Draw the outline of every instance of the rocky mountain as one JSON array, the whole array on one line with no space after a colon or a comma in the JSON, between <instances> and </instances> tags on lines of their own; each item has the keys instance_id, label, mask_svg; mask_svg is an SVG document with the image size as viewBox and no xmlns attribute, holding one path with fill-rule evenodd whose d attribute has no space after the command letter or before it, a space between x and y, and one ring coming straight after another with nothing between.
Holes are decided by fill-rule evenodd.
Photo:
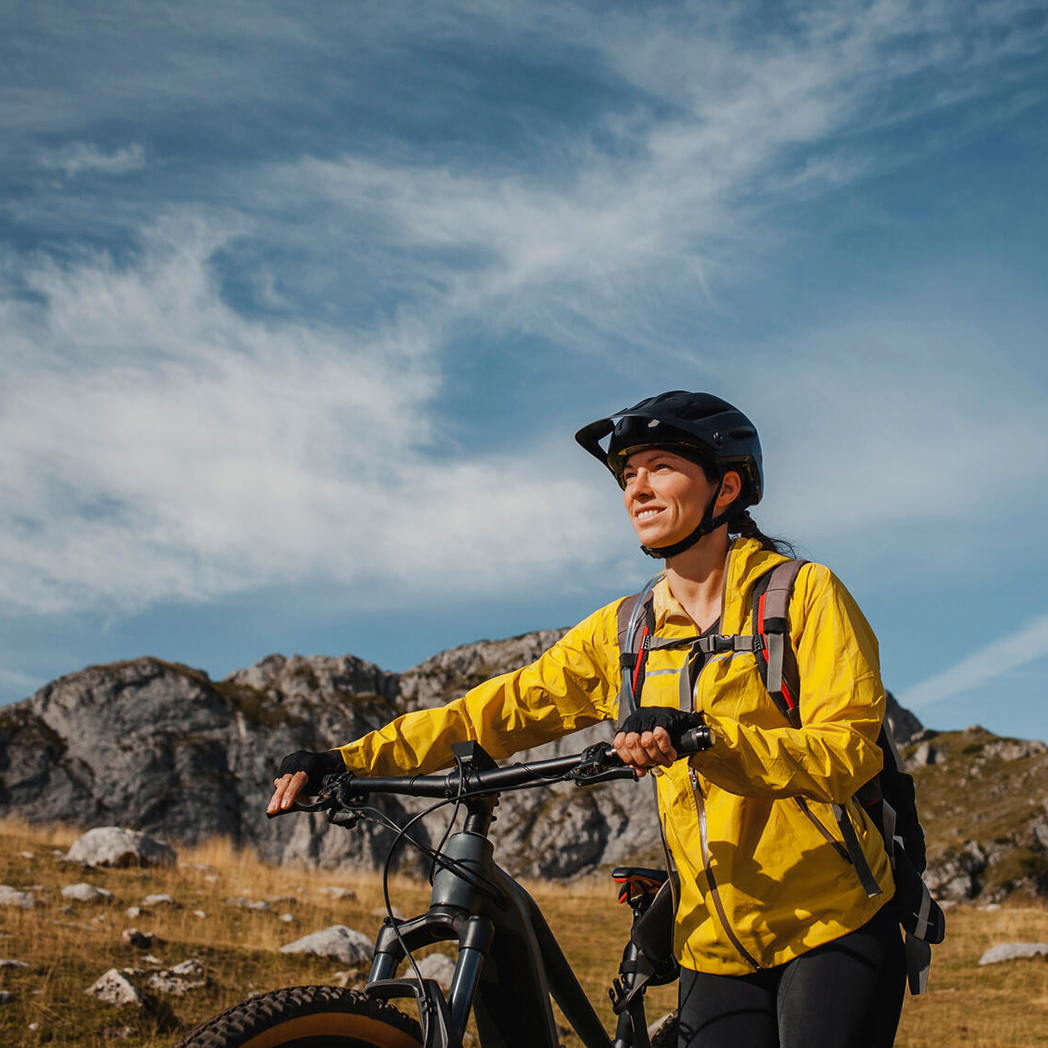
<instances>
[{"instance_id":1,"label":"rocky mountain","mask_svg":"<svg viewBox=\"0 0 1048 1048\"><path fill-rule=\"evenodd\" d=\"M25 701L0 709L0 811L38 822L62 821L87 826L116 824L152 832L178 844L220 834L254 847L268 861L377 866L383 863L392 835L366 822L348 832L310 814L266 820L263 812L279 757L296 749L328 749L371 730L404 711L441 704L493 675L529 663L563 634L551 629L497 642L480 642L445 651L398 676L354 657L272 656L216 682L200 670L151 658L88 668L56 680ZM1005 894L1017 887L1048 894L1048 759L1043 744L1001 740L980 731L966 741L924 730L917 718L891 701L889 713L896 740L916 769L934 860L928 876L943 897ZM583 790L568 784L504 795L494 830L501 861L517 876L567 877L623 862L662 864L651 786L619 781ZM525 761L576 751L611 734L607 723L520 755ZM380 805L396 822L421 810L422 802L386 800ZM422 840L443 834L446 814L423 818L413 833ZM420 862L411 848L401 848L402 863L412 868ZM1009 803L1018 792L1030 803ZM971 815L992 809L995 816Z\"/></svg>"}]
</instances>

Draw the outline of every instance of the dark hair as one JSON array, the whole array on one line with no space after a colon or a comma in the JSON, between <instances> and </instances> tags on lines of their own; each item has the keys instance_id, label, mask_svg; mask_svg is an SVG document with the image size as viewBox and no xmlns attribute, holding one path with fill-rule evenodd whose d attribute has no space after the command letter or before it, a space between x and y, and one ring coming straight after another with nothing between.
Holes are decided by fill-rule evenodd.
<instances>
[{"instance_id":1,"label":"dark hair","mask_svg":"<svg viewBox=\"0 0 1048 1048\"><path fill-rule=\"evenodd\" d=\"M772 538L763 533L752 518L748 510L745 510L728 523L729 534L736 534L744 538L757 540L762 548L770 552L775 552L796 559L797 552L793 544L786 540L779 538Z\"/></svg>"}]
</instances>

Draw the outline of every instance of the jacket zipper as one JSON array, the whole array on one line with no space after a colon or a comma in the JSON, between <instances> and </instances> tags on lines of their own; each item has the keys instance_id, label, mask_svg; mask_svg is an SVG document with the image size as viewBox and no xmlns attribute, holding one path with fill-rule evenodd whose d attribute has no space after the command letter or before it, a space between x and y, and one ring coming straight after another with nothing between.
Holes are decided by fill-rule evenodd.
<instances>
[{"instance_id":1,"label":"jacket zipper","mask_svg":"<svg viewBox=\"0 0 1048 1048\"><path fill-rule=\"evenodd\" d=\"M689 766L689 773L699 827L700 845L703 868L718 917L725 933L740 956L756 971L763 968L744 947L729 923L713 869L709 846L705 799L694 768ZM726 559L722 592L721 613L722 626L731 566L731 557L735 544L734 540L729 547ZM707 657L691 686L691 709L695 710L699 682L707 667L715 659ZM687 659L681 672L688 674Z\"/></svg>"},{"instance_id":2,"label":"jacket zipper","mask_svg":"<svg viewBox=\"0 0 1048 1048\"><path fill-rule=\"evenodd\" d=\"M700 845L704 871L715 908L725 933L741 957L755 970L761 970L761 966L745 948L730 925L726 914L712 867L712 863L708 845L707 823L704 797L694 769L689 769L690 777L696 804L700 835Z\"/></svg>"}]
</instances>

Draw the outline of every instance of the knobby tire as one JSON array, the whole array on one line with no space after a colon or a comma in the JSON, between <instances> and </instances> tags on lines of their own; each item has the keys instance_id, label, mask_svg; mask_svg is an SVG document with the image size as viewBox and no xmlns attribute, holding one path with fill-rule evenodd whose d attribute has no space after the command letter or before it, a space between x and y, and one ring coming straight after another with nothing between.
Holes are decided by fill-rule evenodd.
<instances>
[{"instance_id":1,"label":"knobby tire","mask_svg":"<svg viewBox=\"0 0 1048 1048\"><path fill-rule=\"evenodd\" d=\"M180 1043L176 1048L421 1048L421 1029L416 1021L385 1002L359 991L327 986L304 986L277 990L242 1002L206 1022Z\"/></svg>"}]
</instances>

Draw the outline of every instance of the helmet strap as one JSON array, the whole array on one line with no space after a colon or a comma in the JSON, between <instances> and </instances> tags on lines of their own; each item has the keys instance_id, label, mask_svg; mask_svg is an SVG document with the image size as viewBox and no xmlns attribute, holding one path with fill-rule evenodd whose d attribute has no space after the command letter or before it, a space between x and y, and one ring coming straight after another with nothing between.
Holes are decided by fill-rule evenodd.
<instances>
[{"instance_id":1,"label":"helmet strap","mask_svg":"<svg viewBox=\"0 0 1048 1048\"><path fill-rule=\"evenodd\" d=\"M706 535L711 533L737 515L746 505L739 506L740 499L736 498L722 513L714 516L713 511L723 485L724 472L720 476L716 490L706 506L702 519L695 530L676 544L664 547L650 547L641 545L641 551L652 558L666 560L676 556L690 548Z\"/></svg>"}]
</instances>

